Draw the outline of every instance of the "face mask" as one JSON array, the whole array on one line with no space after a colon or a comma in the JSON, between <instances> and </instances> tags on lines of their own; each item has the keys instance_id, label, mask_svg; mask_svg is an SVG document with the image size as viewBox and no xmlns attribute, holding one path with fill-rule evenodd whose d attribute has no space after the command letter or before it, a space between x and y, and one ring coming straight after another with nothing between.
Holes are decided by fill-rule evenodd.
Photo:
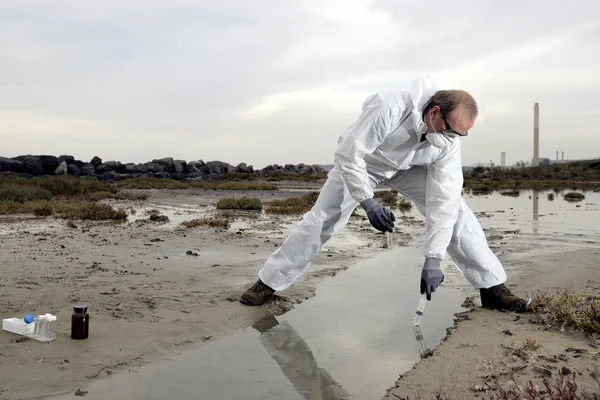
<instances>
[{"instance_id":1,"label":"face mask","mask_svg":"<svg viewBox=\"0 0 600 400\"><path fill-rule=\"evenodd\" d=\"M445 147L451 144L452 140L442 133L433 132L431 133L427 133L425 137L431 145L435 147L440 149Z\"/></svg>"},{"instance_id":2,"label":"face mask","mask_svg":"<svg viewBox=\"0 0 600 400\"><path fill-rule=\"evenodd\" d=\"M438 133L432 123L432 126L433 132L427 133L425 137L431 145L437 148L441 149L451 144L452 140L447 136L441 133Z\"/></svg>"}]
</instances>

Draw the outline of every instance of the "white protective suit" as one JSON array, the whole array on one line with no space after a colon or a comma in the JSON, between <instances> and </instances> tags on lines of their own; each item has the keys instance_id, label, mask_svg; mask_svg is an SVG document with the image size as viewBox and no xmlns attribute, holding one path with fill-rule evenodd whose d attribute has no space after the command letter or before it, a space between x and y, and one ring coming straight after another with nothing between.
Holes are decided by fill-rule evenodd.
<instances>
[{"instance_id":1,"label":"white protective suit","mask_svg":"<svg viewBox=\"0 0 600 400\"><path fill-rule=\"evenodd\" d=\"M359 119L341 135L334 156L334 164L315 204L281 246L268 259L258 275L265 284L278 291L286 289L305 271L326 242L346 225L353 211L360 201L373 197L376 185L388 186L408 197L425 217L425 235L424 256L443 259L447 251L463 275L475 289L488 288L507 281L503 266L488 246L485 235L477 219L462 197L463 180L459 138L455 138L449 146L439 150L421 137L427 130L422 113L429 99L439 88L431 77L425 76L414 81L410 91L374 94L365 99Z\"/></svg>"}]
</instances>

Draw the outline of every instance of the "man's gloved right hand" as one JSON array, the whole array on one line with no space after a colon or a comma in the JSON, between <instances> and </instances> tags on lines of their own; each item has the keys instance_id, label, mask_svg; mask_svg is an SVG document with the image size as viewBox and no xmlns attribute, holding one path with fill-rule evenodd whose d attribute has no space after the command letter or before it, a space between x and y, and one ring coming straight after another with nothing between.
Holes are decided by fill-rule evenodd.
<instances>
[{"instance_id":1,"label":"man's gloved right hand","mask_svg":"<svg viewBox=\"0 0 600 400\"><path fill-rule=\"evenodd\" d=\"M420 293L422 294L426 293L427 300L431 301L431 293L436 291L437 287L444 281L444 275L440 267L441 259L431 257L426 259L422 270L420 286Z\"/></svg>"},{"instance_id":2,"label":"man's gloved right hand","mask_svg":"<svg viewBox=\"0 0 600 400\"><path fill-rule=\"evenodd\" d=\"M373 197L368 199L364 200L360 203L362 207L366 212L370 222L373 227L382 232L393 232L395 218L394 214L390 211L381 206Z\"/></svg>"}]
</instances>

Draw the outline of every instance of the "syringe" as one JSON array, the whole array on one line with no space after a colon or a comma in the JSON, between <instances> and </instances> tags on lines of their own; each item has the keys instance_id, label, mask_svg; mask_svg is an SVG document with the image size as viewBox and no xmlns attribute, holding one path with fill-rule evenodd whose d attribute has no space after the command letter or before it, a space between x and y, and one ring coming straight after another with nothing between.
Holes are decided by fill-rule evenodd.
<instances>
[{"instance_id":1,"label":"syringe","mask_svg":"<svg viewBox=\"0 0 600 400\"><path fill-rule=\"evenodd\" d=\"M419 300L413 321L413 325L417 326L420 325L420 322L423 314L427 299L426 298L426 294L424 293L420 296Z\"/></svg>"}]
</instances>

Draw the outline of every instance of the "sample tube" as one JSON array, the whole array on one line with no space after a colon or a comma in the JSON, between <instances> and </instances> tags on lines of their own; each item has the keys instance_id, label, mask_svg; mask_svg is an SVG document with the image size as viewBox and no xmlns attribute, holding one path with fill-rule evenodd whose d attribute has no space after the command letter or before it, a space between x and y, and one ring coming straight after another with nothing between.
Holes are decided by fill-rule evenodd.
<instances>
[{"instance_id":1,"label":"sample tube","mask_svg":"<svg viewBox=\"0 0 600 400\"><path fill-rule=\"evenodd\" d=\"M413 320L413 325L417 326L420 325L420 322L423 314L427 299L426 298L426 294L424 293L425 294L421 294Z\"/></svg>"},{"instance_id":2,"label":"sample tube","mask_svg":"<svg viewBox=\"0 0 600 400\"><path fill-rule=\"evenodd\" d=\"M394 242L393 236L393 232L389 232L387 231L385 232L386 240L386 247L387 249L391 249L393 246L393 240ZM388 213L389 215L390 211L388 207L387 206L385 209Z\"/></svg>"}]
</instances>

